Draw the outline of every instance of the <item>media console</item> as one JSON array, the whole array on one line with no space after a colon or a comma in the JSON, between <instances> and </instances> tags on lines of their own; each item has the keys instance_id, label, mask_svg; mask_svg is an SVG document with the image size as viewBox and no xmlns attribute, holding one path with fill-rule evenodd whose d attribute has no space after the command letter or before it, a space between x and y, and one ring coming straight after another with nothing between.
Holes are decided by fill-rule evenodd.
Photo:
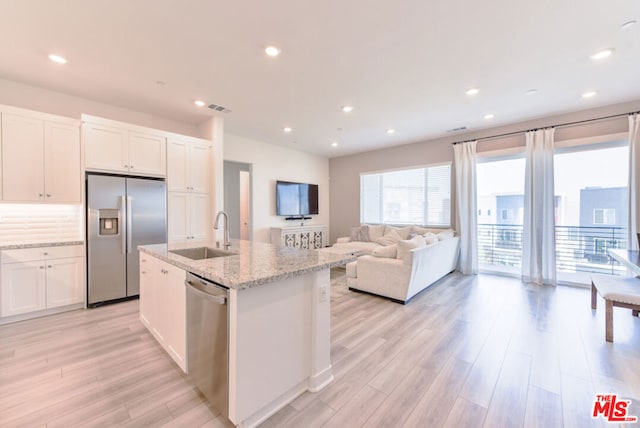
<instances>
[{"instance_id":1,"label":"media console","mask_svg":"<svg viewBox=\"0 0 640 428\"><path fill-rule=\"evenodd\" d=\"M306 249L317 249L324 248L325 243L328 239L326 225L309 225L305 226L271 227L271 242L273 245L297 248Z\"/></svg>"}]
</instances>

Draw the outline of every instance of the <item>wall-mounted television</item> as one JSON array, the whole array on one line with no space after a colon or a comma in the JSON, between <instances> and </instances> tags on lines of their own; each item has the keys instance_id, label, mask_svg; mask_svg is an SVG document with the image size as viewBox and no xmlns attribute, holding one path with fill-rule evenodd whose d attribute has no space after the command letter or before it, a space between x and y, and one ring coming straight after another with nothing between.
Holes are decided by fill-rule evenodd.
<instances>
[{"instance_id":1,"label":"wall-mounted television","mask_svg":"<svg viewBox=\"0 0 640 428\"><path fill-rule=\"evenodd\" d=\"M315 215L319 214L318 199L318 185L314 184L290 182L284 181L276 181L276 207L277 215L298 218L310 215Z\"/></svg>"}]
</instances>

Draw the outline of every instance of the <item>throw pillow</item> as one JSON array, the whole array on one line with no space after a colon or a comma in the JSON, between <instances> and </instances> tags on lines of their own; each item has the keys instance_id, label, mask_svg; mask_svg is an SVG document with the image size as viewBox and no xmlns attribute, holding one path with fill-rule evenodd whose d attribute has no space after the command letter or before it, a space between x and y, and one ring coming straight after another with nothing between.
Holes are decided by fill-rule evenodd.
<instances>
[{"instance_id":1,"label":"throw pillow","mask_svg":"<svg viewBox=\"0 0 640 428\"><path fill-rule=\"evenodd\" d=\"M431 245L437 243L439 240L437 235L433 233L429 232L428 232L423 235L423 236L425 239L426 245Z\"/></svg>"},{"instance_id":2,"label":"throw pillow","mask_svg":"<svg viewBox=\"0 0 640 428\"><path fill-rule=\"evenodd\" d=\"M412 232L423 236L427 233L433 233L435 234L441 231L441 229L426 228L417 226L412 226Z\"/></svg>"},{"instance_id":3,"label":"throw pillow","mask_svg":"<svg viewBox=\"0 0 640 428\"><path fill-rule=\"evenodd\" d=\"M437 236L439 240L440 241L454 237L454 231L451 229L447 229L437 234Z\"/></svg>"},{"instance_id":4,"label":"throw pillow","mask_svg":"<svg viewBox=\"0 0 640 428\"><path fill-rule=\"evenodd\" d=\"M401 239L405 239L406 240L411 232L412 228L412 226L401 227L387 226L386 232L390 230L395 230L401 237Z\"/></svg>"},{"instance_id":5,"label":"throw pillow","mask_svg":"<svg viewBox=\"0 0 640 428\"><path fill-rule=\"evenodd\" d=\"M368 226L366 225L362 225L364 226L356 227L352 227L350 230L350 237L352 242L357 242L355 241L364 242L369 242Z\"/></svg>"},{"instance_id":6,"label":"throw pillow","mask_svg":"<svg viewBox=\"0 0 640 428\"><path fill-rule=\"evenodd\" d=\"M369 240L375 242L375 240L384 236L385 229L385 225L368 225L369 231Z\"/></svg>"},{"instance_id":7,"label":"throw pillow","mask_svg":"<svg viewBox=\"0 0 640 428\"><path fill-rule=\"evenodd\" d=\"M398 241L397 246L397 254L396 258L403 261L403 263L408 264L412 264L412 254L411 250L418 248L422 248L426 246L425 239L419 235L409 240L402 240Z\"/></svg>"},{"instance_id":8,"label":"throw pillow","mask_svg":"<svg viewBox=\"0 0 640 428\"><path fill-rule=\"evenodd\" d=\"M394 245L389 245L376 248L373 250L372 254L374 257L385 258L394 258L394 260L397 256L397 244L392 244Z\"/></svg>"},{"instance_id":9,"label":"throw pillow","mask_svg":"<svg viewBox=\"0 0 640 428\"><path fill-rule=\"evenodd\" d=\"M403 238L398 234L398 232L394 230L389 230L385 235L379 238L374 241L375 242L385 246L394 244Z\"/></svg>"}]
</instances>

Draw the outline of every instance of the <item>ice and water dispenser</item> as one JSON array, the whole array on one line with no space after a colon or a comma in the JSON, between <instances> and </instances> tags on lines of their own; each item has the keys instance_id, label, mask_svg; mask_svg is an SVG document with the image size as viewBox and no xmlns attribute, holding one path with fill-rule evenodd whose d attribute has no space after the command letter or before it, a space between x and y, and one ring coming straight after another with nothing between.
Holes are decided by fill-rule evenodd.
<instances>
[{"instance_id":1,"label":"ice and water dispenser","mask_svg":"<svg viewBox=\"0 0 640 428\"><path fill-rule=\"evenodd\" d=\"M119 234L119 209L98 209L99 227L98 235L102 236L117 235Z\"/></svg>"}]
</instances>

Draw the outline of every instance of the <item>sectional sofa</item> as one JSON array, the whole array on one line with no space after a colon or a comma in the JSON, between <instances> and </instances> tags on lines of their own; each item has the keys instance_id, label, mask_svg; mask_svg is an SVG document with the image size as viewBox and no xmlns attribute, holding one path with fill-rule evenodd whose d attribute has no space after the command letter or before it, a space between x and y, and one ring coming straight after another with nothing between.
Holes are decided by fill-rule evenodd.
<instances>
[{"instance_id":1,"label":"sectional sofa","mask_svg":"<svg viewBox=\"0 0 640 428\"><path fill-rule=\"evenodd\" d=\"M394 301L405 304L414 296L451 272L456 269L459 252L459 239L452 230L428 229L413 226L395 227L380 225L365 225L353 229L350 237L340 238L334 246L358 249L365 254L359 257L357 261L347 265L347 284L350 289L386 297Z\"/></svg>"}]
</instances>

